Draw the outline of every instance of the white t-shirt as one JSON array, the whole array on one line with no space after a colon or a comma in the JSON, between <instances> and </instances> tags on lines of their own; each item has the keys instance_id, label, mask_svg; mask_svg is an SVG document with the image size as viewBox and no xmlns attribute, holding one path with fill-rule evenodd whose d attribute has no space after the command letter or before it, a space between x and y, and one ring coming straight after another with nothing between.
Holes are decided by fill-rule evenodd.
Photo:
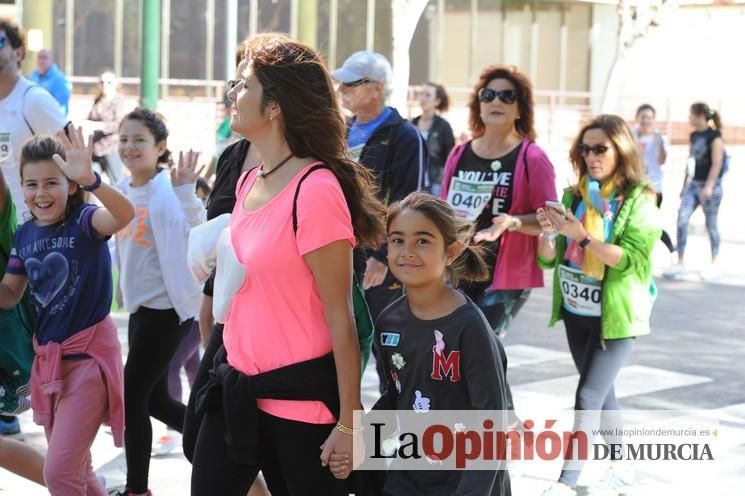
<instances>
[{"instance_id":1,"label":"white t-shirt","mask_svg":"<svg viewBox=\"0 0 745 496\"><path fill-rule=\"evenodd\" d=\"M62 129L67 121L56 100L43 88L20 76L14 88L9 95L0 101L0 164L15 204L19 222L25 220L25 214L28 210L25 204L20 179L19 161L21 149L25 141L31 138L33 134L54 134Z\"/></svg>"},{"instance_id":2,"label":"white t-shirt","mask_svg":"<svg viewBox=\"0 0 745 496\"><path fill-rule=\"evenodd\" d=\"M638 128L635 133L647 171L647 176L657 192L662 192L663 173L659 159L659 151L661 146L663 150L667 151L667 139L657 131L649 135L640 136Z\"/></svg>"},{"instance_id":3,"label":"white t-shirt","mask_svg":"<svg viewBox=\"0 0 745 496\"><path fill-rule=\"evenodd\" d=\"M120 265L119 285L122 293L123 303L127 312L134 313L142 306L154 309L163 310L173 308L166 289L154 237L148 204L153 188L153 182L149 181L146 185L139 187L130 187L128 197L135 208L135 216L127 227L116 233L117 247Z\"/></svg>"}]
</instances>

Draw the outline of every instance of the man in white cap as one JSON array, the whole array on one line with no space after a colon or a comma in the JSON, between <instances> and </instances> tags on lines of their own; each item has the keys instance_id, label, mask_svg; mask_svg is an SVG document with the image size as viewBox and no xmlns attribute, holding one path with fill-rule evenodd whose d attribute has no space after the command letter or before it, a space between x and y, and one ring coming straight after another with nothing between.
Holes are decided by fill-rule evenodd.
<instances>
[{"instance_id":1,"label":"man in white cap","mask_svg":"<svg viewBox=\"0 0 745 496\"><path fill-rule=\"evenodd\" d=\"M376 177L380 198L388 205L403 198L410 193L425 188L427 179L428 157L425 143L417 129L407 121L393 108L386 105L386 99L391 95L392 70L389 62L383 55L369 51L360 51L351 55L342 66L331 73L332 77L339 82L343 106L353 114L348 130L347 141L351 157L370 169ZM382 249L368 252L367 266L363 285L366 291L366 297L374 322L385 306L401 295L401 284L389 273L387 265L387 249L384 245Z\"/></svg>"}]
</instances>

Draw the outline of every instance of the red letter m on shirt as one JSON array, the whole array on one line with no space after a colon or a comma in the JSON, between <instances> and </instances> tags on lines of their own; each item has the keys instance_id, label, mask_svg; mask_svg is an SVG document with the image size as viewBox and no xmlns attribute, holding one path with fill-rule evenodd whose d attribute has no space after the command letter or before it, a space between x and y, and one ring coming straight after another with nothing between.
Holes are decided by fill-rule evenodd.
<instances>
[{"instance_id":1,"label":"red letter m on shirt","mask_svg":"<svg viewBox=\"0 0 745 496\"><path fill-rule=\"evenodd\" d=\"M452 351L445 357L444 350L438 352L434 346L433 348L433 365L431 378L436 380L443 381L443 376L449 377L451 382L458 382L461 380L460 371L460 351Z\"/></svg>"}]
</instances>

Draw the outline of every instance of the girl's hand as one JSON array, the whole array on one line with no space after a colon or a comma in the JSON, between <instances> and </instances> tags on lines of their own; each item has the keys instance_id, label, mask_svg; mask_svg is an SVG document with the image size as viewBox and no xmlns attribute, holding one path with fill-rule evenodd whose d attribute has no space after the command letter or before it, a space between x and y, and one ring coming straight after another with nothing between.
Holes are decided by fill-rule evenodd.
<instances>
[{"instance_id":1,"label":"girl's hand","mask_svg":"<svg viewBox=\"0 0 745 496\"><path fill-rule=\"evenodd\" d=\"M587 233L582 224L573 214L572 212L567 210L565 216L551 209L543 209L553 228L561 234L576 241L580 241L586 237Z\"/></svg>"},{"instance_id":2,"label":"girl's hand","mask_svg":"<svg viewBox=\"0 0 745 496\"><path fill-rule=\"evenodd\" d=\"M702 204L709 200L713 194L713 185L710 185L706 184L703 189L699 192L699 199Z\"/></svg>"},{"instance_id":3,"label":"girl's hand","mask_svg":"<svg viewBox=\"0 0 745 496\"><path fill-rule=\"evenodd\" d=\"M59 154L54 154L53 159L67 177L82 186L88 186L97 182L92 170L92 136L88 136L88 144L86 145L81 127L69 126L69 132L70 136L69 139L63 130L58 132L56 136L63 146L65 150L66 160L62 158Z\"/></svg>"},{"instance_id":4,"label":"girl's hand","mask_svg":"<svg viewBox=\"0 0 745 496\"><path fill-rule=\"evenodd\" d=\"M500 214L492 219L492 225L487 229L482 230L476 233L473 239L474 243L478 243L483 241L494 242L508 229L512 222L512 217L507 214Z\"/></svg>"},{"instance_id":5,"label":"girl's hand","mask_svg":"<svg viewBox=\"0 0 745 496\"><path fill-rule=\"evenodd\" d=\"M171 169L171 178L173 187L196 183L198 176L196 169L199 153L190 149L185 155L180 151L177 167Z\"/></svg>"},{"instance_id":6,"label":"girl's hand","mask_svg":"<svg viewBox=\"0 0 745 496\"><path fill-rule=\"evenodd\" d=\"M343 433L334 427L326 440L320 447L322 451L320 457L322 466L329 466L331 471L335 478L340 479L346 479L352 471L352 463L351 459L353 450L353 439L352 435ZM332 454L337 454L333 468L329 464ZM344 456L348 457L349 462L339 461L344 459Z\"/></svg>"}]
</instances>

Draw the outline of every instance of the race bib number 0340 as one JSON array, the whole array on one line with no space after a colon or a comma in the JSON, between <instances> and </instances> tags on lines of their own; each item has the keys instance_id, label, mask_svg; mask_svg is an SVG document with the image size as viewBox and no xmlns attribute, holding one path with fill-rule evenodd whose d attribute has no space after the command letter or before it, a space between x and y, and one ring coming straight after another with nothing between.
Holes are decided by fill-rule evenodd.
<instances>
[{"instance_id":1,"label":"race bib number 0340","mask_svg":"<svg viewBox=\"0 0 745 496\"><path fill-rule=\"evenodd\" d=\"M559 279L565 308L575 314L590 317L599 317L601 313L602 291L601 282L587 276L579 270L562 265L558 267L559 273Z\"/></svg>"},{"instance_id":2,"label":"race bib number 0340","mask_svg":"<svg viewBox=\"0 0 745 496\"><path fill-rule=\"evenodd\" d=\"M494 183L489 183L469 181L453 177L450 184L447 201L454 209L458 215L472 221L476 220L484 208L491 198L494 187Z\"/></svg>"}]
</instances>

